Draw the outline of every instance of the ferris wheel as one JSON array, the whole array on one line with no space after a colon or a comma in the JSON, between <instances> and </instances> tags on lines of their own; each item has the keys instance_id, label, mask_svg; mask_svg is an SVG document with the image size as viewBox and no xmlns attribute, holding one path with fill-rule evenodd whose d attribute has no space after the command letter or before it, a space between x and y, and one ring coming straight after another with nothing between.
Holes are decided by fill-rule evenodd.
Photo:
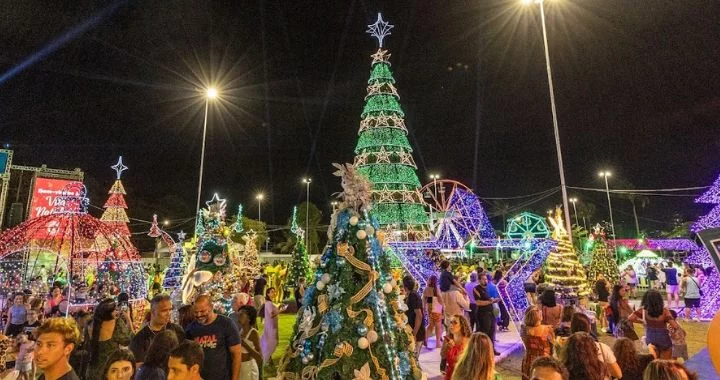
<instances>
[{"instance_id":1,"label":"ferris wheel","mask_svg":"<svg viewBox=\"0 0 720 380\"><path fill-rule=\"evenodd\" d=\"M489 221L478 196L467 186L457 181L444 179L445 180L435 180L424 186L420 191L430 211L430 226L435 238L442 248L457 249L462 249L469 240L477 238L490 239L496 237L492 226Z\"/></svg>"}]
</instances>

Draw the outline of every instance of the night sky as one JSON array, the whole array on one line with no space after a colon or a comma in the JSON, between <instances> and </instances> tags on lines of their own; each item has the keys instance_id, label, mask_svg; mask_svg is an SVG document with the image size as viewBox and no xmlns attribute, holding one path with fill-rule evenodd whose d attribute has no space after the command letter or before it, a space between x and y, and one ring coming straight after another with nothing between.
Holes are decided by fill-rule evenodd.
<instances>
[{"instance_id":1,"label":"night sky","mask_svg":"<svg viewBox=\"0 0 720 380\"><path fill-rule=\"evenodd\" d=\"M11 144L16 164L85 169L92 204L102 205L114 177L110 167L121 154L130 169L124 173L130 216L147 220L154 211L169 220L191 217L195 206L204 101L197 89L211 82L220 88L222 101L211 104L203 192L209 197L216 191L228 199L233 210L238 201L246 204L249 216L256 217L255 193L274 189L274 199L263 206L263 220L284 224L293 205L305 199L302 176L312 176L311 199L327 213L331 194L341 189L329 163L352 161L375 41L364 32L380 10L395 27L386 39L422 183L432 171L467 184L482 197L512 197L540 192L559 185L538 6L524 7L516 1L193 1L153 0L122 2L116 10L109 9L117 2L81 0L65 1L7 0L0 9L0 73L6 73L47 47L58 47L23 70L0 81L0 142ZM720 2L703 0L546 0L547 29L568 186L603 187L596 171L606 167L614 172L612 183L629 183L640 189L707 186L720 174ZM640 213L642 230L667 229L674 212L691 219L708 210L686 197L653 197ZM57 46L50 42L105 9L99 24ZM607 217L604 193L571 190L571 194L597 205L596 221ZM613 197L617 224L629 231L631 209L628 201ZM561 202L559 193L527 208L540 213ZM510 199L506 201L512 207L528 199Z\"/></svg>"}]
</instances>

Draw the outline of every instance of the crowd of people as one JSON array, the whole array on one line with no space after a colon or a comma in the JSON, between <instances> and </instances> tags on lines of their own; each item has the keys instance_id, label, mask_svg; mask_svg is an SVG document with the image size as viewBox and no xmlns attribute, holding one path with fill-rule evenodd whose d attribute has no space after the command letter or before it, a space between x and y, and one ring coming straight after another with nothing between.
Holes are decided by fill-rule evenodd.
<instances>
[{"instance_id":1,"label":"crowd of people","mask_svg":"<svg viewBox=\"0 0 720 380\"><path fill-rule=\"evenodd\" d=\"M15 294L5 311L0 336L0 378L14 370L20 380L35 380L38 374L44 380L105 380L221 379L258 380L262 378L263 364L270 363L278 344L278 316L287 306L273 303L277 290L267 285L266 277L261 273L254 281L253 287L234 293L231 304L232 312L227 315L217 313L217 300L206 294L199 295L192 304L177 307L170 295L158 293L149 302L149 311L140 317L134 312L126 294L120 293L115 297L102 299L90 310L81 310L64 314L68 310L57 306L64 303L62 284L54 284L47 298L30 292ZM258 331L257 317L264 317L264 329Z\"/></svg>"}]
</instances>

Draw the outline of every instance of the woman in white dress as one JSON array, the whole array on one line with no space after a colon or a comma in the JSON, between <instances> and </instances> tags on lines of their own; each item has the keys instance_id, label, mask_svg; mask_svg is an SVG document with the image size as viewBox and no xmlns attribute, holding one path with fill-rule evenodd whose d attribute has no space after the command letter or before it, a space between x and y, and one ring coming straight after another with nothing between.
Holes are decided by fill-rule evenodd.
<instances>
[{"instance_id":1,"label":"woman in white dress","mask_svg":"<svg viewBox=\"0 0 720 380\"><path fill-rule=\"evenodd\" d=\"M263 357L263 362L272 364L272 356L275 351L278 344L278 315L286 309L287 305L283 305L278 308L272 301L276 294L275 288L271 287L266 290L266 300L264 306L264 328L260 343Z\"/></svg>"},{"instance_id":2,"label":"woman in white dress","mask_svg":"<svg viewBox=\"0 0 720 380\"><path fill-rule=\"evenodd\" d=\"M259 334L256 328L257 316L257 311L253 306L245 305L238 310L238 322L240 329L241 344L242 362L239 380L259 380L263 361L262 353L260 351L260 341Z\"/></svg>"}]
</instances>

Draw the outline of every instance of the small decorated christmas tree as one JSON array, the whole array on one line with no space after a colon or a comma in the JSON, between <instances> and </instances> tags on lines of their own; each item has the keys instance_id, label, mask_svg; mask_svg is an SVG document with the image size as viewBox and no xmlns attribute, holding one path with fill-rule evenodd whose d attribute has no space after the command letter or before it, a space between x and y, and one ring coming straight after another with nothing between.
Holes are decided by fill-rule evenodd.
<instances>
[{"instance_id":1,"label":"small decorated christmas tree","mask_svg":"<svg viewBox=\"0 0 720 380\"><path fill-rule=\"evenodd\" d=\"M575 299L584 297L590 294L585 271L579 261L564 225L561 208L556 208L554 216L550 215L548 219L554 229L553 230L552 238L557 241L557 245L555 249L551 251L545 263L545 277L547 282L553 285L556 292L561 298L570 299Z\"/></svg>"},{"instance_id":2,"label":"small decorated christmas tree","mask_svg":"<svg viewBox=\"0 0 720 380\"><path fill-rule=\"evenodd\" d=\"M171 292L177 288L180 287L185 269L185 260L184 241L186 234L181 231L178 235L178 240L174 246L175 248L170 260L169 266L166 270L162 286L166 291Z\"/></svg>"},{"instance_id":3,"label":"small decorated christmas tree","mask_svg":"<svg viewBox=\"0 0 720 380\"><path fill-rule=\"evenodd\" d=\"M243 252L240 261L239 271L238 275L243 276L250 280L254 279L260 272L261 266L259 260L257 241L257 235L252 229L242 237L245 243Z\"/></svg>"},{"instance_id":4,"label":"small decorated christmas tree","mask_svg":"<svg viewBox=\"0 0 720 380\"><path fill-rule=\"evenodd\" d=\"M606 235L604 230L599 224L594 227L593 233L587 238L592 241L593 247L591 263L588 268L588 284L592 287L597 277L597 273L602 273L605 279L611 284L619 284L619 270L616 262L614 258L614 252L607 247L606 240Z\"/></svg>"},{"instance_id":5,"label":"small decorated christmas tree","mask_svg":"<svg viewBox=\"0 0 720 380\"><path fill-rule=\"evenodd\" d=\"M278 370L278 377L285 380L313 378L318 379L420 379L422 375L413 353L415 342L403 311L408 307L397 298L398 288L391 276L388 258L382 250L381 237L376 236L379 225L367 211L371 197L367 180L358 174L352 165L342 166L335 164L340 170L335 174L341 176L344 202L332 218L328 233L329 243L322 256L312 285L306 291L301 312L298 316L290 342Z\"/></svg>"},{"instance_id":6,"label":"small decorated christmas tree","mask_svg":"<svg viewBox=\"0 0 720 380\"><path fill-rule=\"evenodd\" d=\"M289 270L286 279L286 288L293 290L297 285L298 281L301 277L306 279L308 282L312 280L311 275L310 264L307 252L305 248L303 230L297 225L297 207L294 207L291 225L291 232L294 236L295 244Z\"/></svg>"},{"instance_id":7,"label":"small decorated christmas tree","mask_svg":"<svg viewBox=\"0 0 720 380\"><path fill-rule=\"evenodd\" d=\"M120 179L122 172L129 168L122 163L122 156L120 156L118 162L110 168L116 170L116 179L109 191L110 196L103 206L105 209L100 219L108 225L114 228L122 236L127 238L131 235L128 227L129 219L125 210L128 208L124 198L126 192Z\"/></svg>"}]
</instances>

